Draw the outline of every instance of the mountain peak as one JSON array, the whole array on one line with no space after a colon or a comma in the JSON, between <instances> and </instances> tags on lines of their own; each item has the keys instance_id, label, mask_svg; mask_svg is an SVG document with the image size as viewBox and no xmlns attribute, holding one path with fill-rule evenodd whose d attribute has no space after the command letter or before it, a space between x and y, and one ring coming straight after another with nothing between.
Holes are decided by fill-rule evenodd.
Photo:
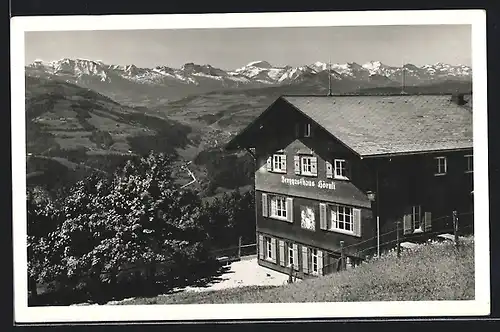
<instances>
[{"instance_id":1,"label":"mountain peak","mask_svg":"<svg viewBox=\"0 0 500 332\"><path fill-rule=\"evenodd\" d=\"M272 68L272 65L268 62L263 60L259 60L257 61L253 61L247 64L246 67L251 67L268 68Z\"/></svg>"}]
</instances>

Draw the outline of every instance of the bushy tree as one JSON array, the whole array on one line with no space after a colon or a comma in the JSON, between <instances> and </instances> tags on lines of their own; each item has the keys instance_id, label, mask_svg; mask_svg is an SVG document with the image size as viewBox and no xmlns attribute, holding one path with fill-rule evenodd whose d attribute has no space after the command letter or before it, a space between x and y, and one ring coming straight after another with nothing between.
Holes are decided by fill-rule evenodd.
<instances>
[{"instance_id":1,"label":"bushy tree","mask_svg":"<svg viewBox=\"0 0 500 332\"><path fill-rule=\"evenodd\" d=\"M228 193L226 192L203 205L202 224L207 234L209 234L210 240L214 247L221 248L232 247L236 245L240 235L245 243L255 241L255 216L254 193L250 191L242 193L238 190Z\"/></svg>"},{"instance_id":2,"label":"bushy tree","mask_svg":"<svg viewBox=\"0 0 500 332\"><path fill-rule=\"evenodd\" d=\"M50 251L52 256L58 257L58 263L51 266L44 266L42 274L46 275L50 269L57 269L51 273L52 277L67 287L85 290L95 298L98 294L108 298L117 293L118 274L121 270L139 266L145 273L140 274L142 285L153 291L159 280L170 285L212 273L212 269L217 267L206 246L207 235L201 227L199 222L201 203L200 199L193 191L181 189L172 176L172 156L152 153L147 156L129 161L109 179L96 174L78 182L60 204L60 221L55 232L50 237L50 247L45 249ZM161 265L161 274L157 269Z\"/></svg>"}]
</instances>

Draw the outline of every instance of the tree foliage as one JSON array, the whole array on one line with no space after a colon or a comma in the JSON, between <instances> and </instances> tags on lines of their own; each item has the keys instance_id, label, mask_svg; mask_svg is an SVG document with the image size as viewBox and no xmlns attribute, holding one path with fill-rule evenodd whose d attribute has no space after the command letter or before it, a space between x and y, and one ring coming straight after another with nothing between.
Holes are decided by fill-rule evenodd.
<instances>
[{"instance_id":1,"label":"tree foliage","mask_svg":"<svg viewBox=\"0 0 500 332\"><path fill-rule=\"evenodd\" d=\"M112 297L117 291L118 277L121 271L139 266L141 282L154 288L158 281L159 265L164 273L159 281L170 285L212 273L216 265L208 250L206 233L199 223L202 205L199 197L193 192L179 188L172 177L172 156L152 153L145 157L129 161L109 178L96 174L89 176L72 187L68 195L53 204L43 195L35 200L30 195L28 211L32 211L29 220L30 277L41 283L56 283L63 288L82 290L94 297L98 295ZM52 227L41 227L44 231L37 230L41 223Z\"/></svg>"}]
</instances>

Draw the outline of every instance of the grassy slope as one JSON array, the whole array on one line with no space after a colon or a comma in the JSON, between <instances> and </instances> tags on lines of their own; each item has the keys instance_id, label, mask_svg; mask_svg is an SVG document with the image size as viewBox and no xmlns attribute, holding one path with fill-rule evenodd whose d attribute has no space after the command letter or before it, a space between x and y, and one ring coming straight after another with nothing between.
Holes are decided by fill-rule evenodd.
<instances>
[{"instance_id":1,"label":"grassy slope","mask_svg":"<svg viewBox=\"0 0 500 332\"><path fill-rule=\"evenodd\" d=\"M331 302L360 301L406 301L429 300L467 300L474 299L474 245L473 240L468 238L457 254L451 242L423 245L412 251L404 251L400 259L396 258L394 252L389 253L376 260L365 263L353 269L319 278L307 280L289 285L274 287L246 287L230 289L220 291L194 292L186 292L149 298L140 298L124 302L121 304L163 304L250 303Z\"/></svg>"}]
</instances>

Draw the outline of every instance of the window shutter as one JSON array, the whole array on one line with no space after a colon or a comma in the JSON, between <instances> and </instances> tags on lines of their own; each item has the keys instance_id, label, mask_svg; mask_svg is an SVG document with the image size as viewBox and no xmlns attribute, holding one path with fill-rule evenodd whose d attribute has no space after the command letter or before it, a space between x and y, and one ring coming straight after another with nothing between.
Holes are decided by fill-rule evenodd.
<instances>
[{"instance_id":1,"label":"window shutter","mask_svg":"<svg viewBox=\"0 0 500 332\"><path fill-rule=\"evenodd\" d=\"M272 157L268 157L267 160L267 167L266 165L267 171L272 171Z\"/></svg>"},{"instance_id":2,"label":"window shutter","mask_svg":"<svg viewBox=\"0 0 500 332\"><path fill-rule=\"evenodd\" d=\"M285 266L285 253L284 242L281 240L279 240L279 262L281 266Z\"/></svg>"},{"instance_id":3,"label":"window shutter","mask_svg":"<svg viewBox=\"0 0 500 332\"><path fill-rule=\"evenodd\" d=\"M432 225L431 212L425 212L424 215L424 231L426 232L431 231L432 227Z\"/></svg>"},{"instance_id":4,"label":"window shutter","mask_svg":"<svg viewBox=\"0 0 500 332\"><path fill-rule=\"evenodd\" d=\"M269 216L268 215L268 198L267 194L263 193L262 194L262 215L265 217Z\"/></svg>"},{"instance_id":5,"label":"window shutter","mask_svg":"<svg viewBox=\"0 0 500 332\"><path fill-rule=\"evenodd\" d=\"M348 179L351 179L351 165L350 161L346 160L345 161L345 173L347 174L345 174Z\"/></svg>"},{"instance_id":6,"label":"window shutter","mask_svg":"<svg viewBox=\"0 0 500 332\"><path fill-rule=\"evenodd\" d=\"M298 246L297 244L293 244L293 266L295 270L298 270L299 268L299 261L298 250Z\"/></svg>"},{"instance_id":7,"label":"window shutter","mask_svg":"<svg viewBox=\"0 0 500 332\"><path fill-rule=\"evenodd\" d=\"M325 230L327 229L327 218L326 214L327 214L326 204L325 203L321 203L319 204L320 210L320 229Z\"/></svg>"},{"instance_id":8,"label":"window shutter","mask_svg":"<svg viewBox=\"0 0 500 332\"><path fill-rule=\"evenodd\" d=\"M353 230L355 235L359 237L361 237L361 210L356 208L353 208Z\"/></svg>"},{"instance_id":9,"label":"window shutter","mask_svg":"<svg viewBox=\"0 0 500 332\"><path fill-rule=\"evenodd\" d=\"M412 233L412 218L411 214L405 214L403 218L403 223L404 233L405 235L408 234Z\"/></svg>"},{"instance_id":10,"label":"window shutter","mask_svg":"<svg viewBox=\"0 0 500 332\"><path fill-rule=\"evenodd\" d=\"M286 197L286 213L287 221L293 223L293 198Z\"/></svg>"},{"instance_id":11,"label":"window shutter","mask_svg":"<svg viewBox=\"0 0 500 332\"><path fill-rule=\"evenodd\" d=\"M320 250L318 250L318 273L321 277L323 274L323 252Z\"/></svg>"},{"instance_id":12,"label":"window shutter","mask_svg":"<svg viewBox=\"0 0 500 332\"><path fill-rule=\"evenodd\" d=\"M272 255L271 257L273 262L276 263L277 259L276 261L276 240L275 238L271 238L271 247Z\"/></svg>"},{"instance_id":13,"label":"window shutter","mask_svg":"<svg viewBox=\"0 0 500 332\"><path fill-rule=\"evenodd\" d=\"M311 173L316 176L317 174L317 159L316 157L312 157L311 160Z\"/></svg>"},{"instance_id":14,"label":"window shutter","mask_svg":"<svg viewBox=\"0 0 500 332\"><path fill-rule=\"evenodd\" d=\"M300 165L300 156L296 155L295 157L294 155L294 170L295 174L299 175L301 174Z\"/></svg>"},{"instance_id":15,"label":"window shutter","mask_svg":"<svg viewBox=\"0 0 500 332\"><path fill-rule=\"evenodd\" d=\"M264 250L263 235L259 234L259 257L260 259L264 259Z\"/></svg>"},{"instance_id":16,"label":"window shutter","mask_svg":"<svg viewBox=\"0 0 500 332\"><path fill-rule=\"evenodd\" d=\"M327 161L325 162L326 168L326 177L330 179L333 178L333 166L331 162Z\"/></svg>"},{"instance_id":17,"label":"window shutter","mask_svg":"<svg viewBox=\"0 0 500 332\"><path fill-rule=\"evenodd\" d=\"M288 168L287 165L287 156L285 153L282 157L283 162L285 166L284 168L285 172L286 172Z\"/></svg>"},{"instance_id":18,"label":"window shutter","mask_svg":"<svg viewBox=\"0 0 500 332\"><path fill-rule=\"evenodd\" d=\"M306 246L302 246L302 268L304 273L308 273L309 272L308 265L308 249Z\"/></svg>"}]
</instances>

